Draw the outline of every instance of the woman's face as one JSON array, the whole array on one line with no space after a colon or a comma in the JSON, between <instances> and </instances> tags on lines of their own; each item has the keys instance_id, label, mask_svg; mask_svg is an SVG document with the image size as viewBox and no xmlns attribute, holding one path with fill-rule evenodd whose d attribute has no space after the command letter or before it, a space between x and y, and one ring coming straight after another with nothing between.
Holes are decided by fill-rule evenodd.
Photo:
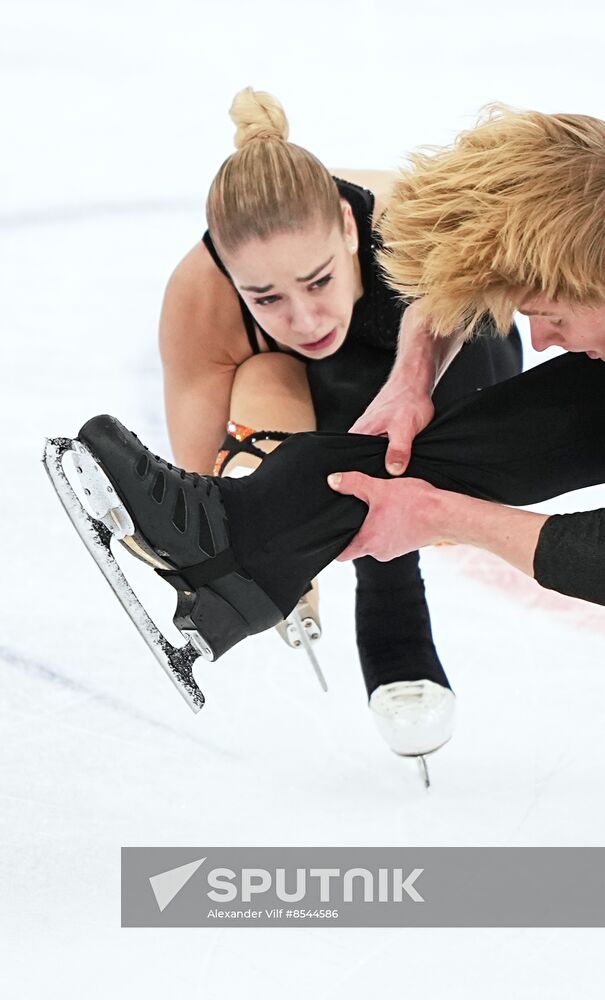
<instances>
[{"instance_id":1,"label":"woman's face","mask_svg":"<svg viewBox=\"0 0 605 1000\"><path fill-rule=\"evenodd\" d=\"M358 236L355 221L349 205L343 201L344 233L335 225L329 230L319 221L298 231L277 234L266 240L251 240L225 259L225 263L236 288L260 326L281 345L293 349L310 358L327 357L339 349L346 337L355 303L363 293L357 256Z\"/></svg>"}]
</instances>

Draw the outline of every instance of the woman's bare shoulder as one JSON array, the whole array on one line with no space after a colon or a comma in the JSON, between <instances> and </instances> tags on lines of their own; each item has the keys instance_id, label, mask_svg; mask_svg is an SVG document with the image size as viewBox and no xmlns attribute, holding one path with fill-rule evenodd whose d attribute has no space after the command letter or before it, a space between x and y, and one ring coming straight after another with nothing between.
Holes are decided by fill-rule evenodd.
<instances>
[{"instance_id":1,"label":"woman's bare shoulder","mask_svg":"<svg viewBox=\"0 0 605 1000\"><path fill-rule=\"evenodd\" d=\"M164 296L160 326L160 346L164 360L186 362L194 367L209 360L219 363L240 364L251 352L243 323L237 295L228 278L217 267L204 243L200 241L179 262L169 278Z\"/></svg>"}]
</instances>

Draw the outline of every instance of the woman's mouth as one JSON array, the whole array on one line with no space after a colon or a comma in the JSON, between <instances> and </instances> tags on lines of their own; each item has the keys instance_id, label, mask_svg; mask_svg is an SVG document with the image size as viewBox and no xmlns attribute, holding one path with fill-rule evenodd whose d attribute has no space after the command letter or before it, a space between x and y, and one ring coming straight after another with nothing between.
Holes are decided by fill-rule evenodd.
<instances>
[{"instance_id":1,"label":"woman's mouth","mask_svg":"<svg viewBox=\"0 0 605 1000\"><path fill-rule=\"evenodd\" d=\"M301 348L306 351L317 351L329 346L332 344L336 337L337 329L335 328L322 338L313 342L301 345Z\"/></svg>"}]
</instances>

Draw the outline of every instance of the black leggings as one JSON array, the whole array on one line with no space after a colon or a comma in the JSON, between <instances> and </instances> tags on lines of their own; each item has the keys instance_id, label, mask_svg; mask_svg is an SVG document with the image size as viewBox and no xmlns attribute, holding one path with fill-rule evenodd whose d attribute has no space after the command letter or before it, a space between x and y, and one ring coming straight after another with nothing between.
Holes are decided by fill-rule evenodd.
<instances>
[{"instance_id":1,"label":"black leggings","mask_svg":"<svg viewBox=\"0 0 605 1000\"><path fill-rule=\"evenodd\" d=\"M430 615L419 565L418 552L410 552L388 563L379 562L370 556L353 560L357 581L355 595L355 630L362 673L368 696L380 685L403 680L410 681L427 679L446 687L450 685L433 640ZM382 350L373 343L367 343L348 337L342 347L330 357L307 363L307 374L319 431L346 431L367 408L388 378L395 358L394 351ZM495 336L493 326L486 324L483 335L466 343L441 380L432 398L437 414L463 396L517 375L522 369L521 340L514 326L508 338Z\"/></svg>"},{"instance_id":2,"label":"black leggings","mask_svg":"<svg viewBox=\"0 0 605 1000\"><path fill-rule=\"evenodd\" d=\"M356 640L364 681L369 696L377 686L395 681L427 679L445 686L451 686L434 643L424 584L419 567L419 554L415 551L385 563L368 556L354 560L356 578L355 611ZM319 431L346 431L366 409L389 376L395 353L348 339L340 350L328 358L306 364L317 421ZM436 413L441 412L461 397L519 374L522 367L522 352L520 338L515 327L507 338L495 336L492 327L487 326L483 335L465 344L439 383L433 397Z\"/></svg>"},{"instance_id":3,"label":"black leggings","mask_svg":"<svg viewBox=\"0 0 605 1000\"><path fill-rule=\"evenodd\" d=\"M380 685L395 681L429 679L444 686L450 686L433 641L430 617L417 552L411 552L386 564L368 556L354 560L357 582L355 598L355 629L360 662L368 696ZM389 376L395 357L395 352L349 337L336 353L319 361L307 361L307 375L319 431L345 431L367 408ZM514 326L507 338L495 336L493 328L486 325L485 335L466 343L440 382L432 398L437 413L462 396L518 374L522 366L521 341ZM238 444L229 434L223 447L223 463L239 449L263 456L248 439ZM291 435L285 433L279 435L283 441ZM278 435L268 432L270 438Z\"/></svg>"},{"instance_id":4,"label":"black leggings","mask_svg":"<svg viewBox=\"0 0 605 1000\"><path fill-rule=\"evenodd\" d=\"M605 364L581 354L566 354L513 378L465 397L440 413L415 439L411 461L405 475L424 479L437 487L485 499L521 506L545 500L572 490L605 482ZM387 443L383 437L315 432L294 435L265 459L256 472L243 479L219 480L230 522L233 548L241 566L256 580L285 615L289 614L310 581L348 545L363 523L368 507L359 498L337 494L325 482L329 472L357 470L378 478L390 478L384 466Z\"/></svg>"}]
</instances>

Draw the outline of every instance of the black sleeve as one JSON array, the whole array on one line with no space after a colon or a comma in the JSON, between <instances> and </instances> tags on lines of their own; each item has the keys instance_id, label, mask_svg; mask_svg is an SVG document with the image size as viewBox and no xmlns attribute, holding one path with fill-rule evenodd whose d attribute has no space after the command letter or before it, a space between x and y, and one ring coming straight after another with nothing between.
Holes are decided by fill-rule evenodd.
<instances>
[{"instance_id":1,"label":"black sleeve","mask_svg":"<svg viewBox=\"0 0 605 1000\"><path fill-rule=\"evenodd\" d=\"M592 511L550 516L544 524L540 533L534 557L534 575L537 582L545 588L605 606L605 508Z\"/></svg>"}]
</instances>

